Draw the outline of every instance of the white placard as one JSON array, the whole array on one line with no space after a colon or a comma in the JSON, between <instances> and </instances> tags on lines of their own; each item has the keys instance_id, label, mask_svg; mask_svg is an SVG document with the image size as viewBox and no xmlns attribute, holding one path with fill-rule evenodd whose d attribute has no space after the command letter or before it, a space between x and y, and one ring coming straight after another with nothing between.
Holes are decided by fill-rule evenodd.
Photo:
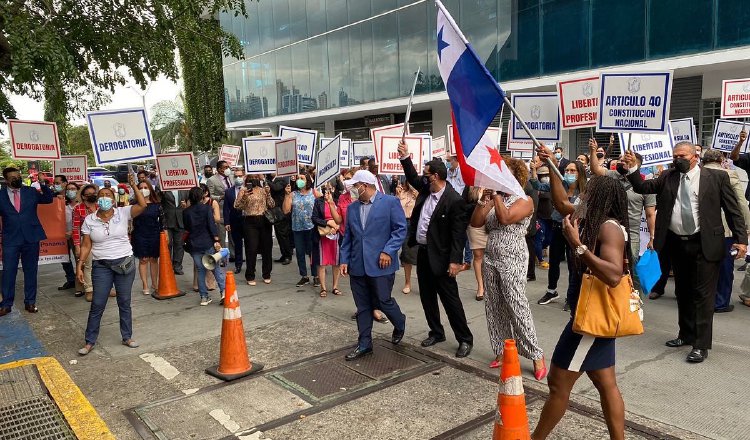
<instances>
[{"instance_id":1,"label":"white placard","mask_svg":"<svg viewBox=\"0 0 750 440\"><path fill-rule=\"evenodd\" d=\"M374 128L370 130L370 138L373 142L376 147L375 150L375 155L376 161L379 165L383 160L378 156L380 148L379 147L381 144L380 140L382 136L396 136L401 137L404 131L404 123L391 125Z\"/></svg>"},{"instance_id":2,"label":"white placard","mask_svg":"<svg viewBox=\"0 0 750 440\"><path fill-rule=\"evenodd\" d=\"M219 153L219 157L218 161L225 161L232 167L236 167L239 163L239 159L241 150L241 146L228 145L224 144L226 145L222 145Z\"/></svg>"},{"instance_id":3,"label":"white placard","mask_svg":"<svg viewBox=\"0 0 750 440\"><path fill-rule=\"evenodd\" d=\"M718 119L716 122L713 134L711 148L721 150L719 151L731 152L734 148L739 140L739 135L745 124L740 121ZM749 138L748 138L740 149L740 151L747 151Z\"/></svg>"},{"instance_id":4,"label":"white placard","mask_svg":"<svg viewBox=\"0 0 750 440\"><path fill-rule=\"evenodd\" d=\"M315 173L315 185L319 188L329 181L335 178L339 175L341 167L340 154L341 134L339 134L330 142L321 148L317 153Z\"/></svg>"},{"instance_id":5,"label":"white placard","mask_svg":"<svg viewBox=\"0 0 750 440\"><path fill-rule=\"evenodd\" d=\"M156 166L160 181L160 189L164 191L173 190L188 190L194 187L198 186L197 173L195 167L195 161L192 153L167 153L156 155Z\"/></svg>"},{"instance_id":6,"label":"white placard","mask_svg":"<svg viewBox=\"0 0 750 440\"><path fill-rule=\"evenodd\" d=\"M14 159L29 160L53 160L60 159L61 155L56 122L34 121L29 121L10 119L8 121L11 143L11 155Z\"/></svg>"},{"instance_id":7,"label":"white placard","mask_svg":"<svg viewBox=\"0 0 750 440\"><path fill-rule=\"evenodd\" d=\"M449 152L448 157L457 155L457 152L453 136L453 125L451 124L447 126L447 136L448 154Z\"/></svg>"},{"instance_id":8,"label":"white placard","mask_svg":"<svg viewBox=\"0 0 750 440\"><path fill-rule=\"evenodd\" d=\"M318 133L316 130L303 129L285 126L279 126L279 136L276 140L283 139L295 138L297 143L298 153L298 161L299 165L313 165L315 162L315 158Z\"/></svg>"},{"instance_id":9,"label":"white placard","mask_svg":"<svg viewBox=\"0 0 750 440\"><path fill-rule=\"evenodd\" d=\"M432 139L432 158L444 158L447 152L446 149L446 136L440 136Z\"/></svg>"},{"instance_id":10,"label":"white placard","mask_svg":"<svg viewBox=\"0 0 750 440\"><path fill-rule=\"evenodd\" d=\"M352 167L358 167L362 158L370 157L375 158L376 154L375 147L373 141L356 141L352 143Z\"/></svg>"},{"instance_id":11,"label":"white placard","mask_svg":"<svg viewBox=\"0 0 750 440\"><path fill-rule=\"evenodd\" d=\"M402 138L399 134L399 136L384 136L380 137L381 144L378 149L381 159L379 163L379 171L384 174L391 175L404 175L404 171L400 161L400 156L398 152L398 145ZM410 136L403 137L404 142L405 142L413 164L418 168L423 162L423 148L424 138L421 136Z\"/></svg>"},{"instance_id":12,"label":"white placard","mask_svg":"<svg viewBox=\"0 0 750 440\"><path fill-rule=\"evenodd\" d=\"M537 92L535 93L514 93L512 97L513 106L524 120L530 130L539 141L546 141L559 142L561 139L560 113L557 92ZM530 138L523 128L521 124L513 114L511 121L510 139L515 141L522 140L529 140Z\"/></svg>"},{"instance_id":13,"label":"white placard","mask_svg":"<svg viewBox=\"0 0 750 440\"><path fill-rule=\"evenodd\" d=\"M155 159L155 154L147 117L144 109L140 108L108 111L87 112L87 121L94 153L95 161L97 165L124 163Z\"/></svg>"},{"instance_id":14,"label":"white placard","mask_svg":"<svg viewBox=\"0 0 750 440\"><path fill-rule=\"evenodd\" d=\"M263 174L276 172L276 142L283 139L277 137L251 137L242 139L245 162L245 174Z\"/></svg>"},{"instance_id":15,"label":"white placard","mask_svg":"<svg viewBox=\"0 0 750 440\"><path fill-rule=\"evenodd\" d=\"M69 182L77 182L88 181L87 168L87 156L83 155L74 155L70 156L62 156L60 159L53 162L53 175L64 175Z\"/></svg>"},{"instance_id":16,"label":"white placard","mask_svg":"<svg viewBox=\"0 0 750 440\"><path fill-rule=\"evenodd\" d=\"M726 80L722 81L721 118L738 118L750 116L750 78L740 79Z\"/></svg>"},{"instance_id":17,"label":"white placard","mask_svg":"<svg viewBox=\"0 0 750 440\"><path fill-rule=\"evenodd\" d=\"M599 76L557 82L557 91L559 98L562 128L565 129L571 129L587 127L596 127L598 118L600 87Z\"/></svg>"},{"instance_id":18,"label":"white placard","mask_svg":"<svg viewBox=\"0 0 750 440\"><path fill-rule=\"evenodd\" d=\"M671 98L672 78L672 71L665 72L640 72L606 73L600 74L601 89L600 93L599 118L597 128L597 132L658 133L665 133L668 128L668 118Z\"/></svg>"},{"instance_id":19,"label":"white placard","mask_svg":"<svg viewBox=\"0 0 750 440\"><path fill-rule=\"evenodd\" d=\"M347 168L351 166L350 162L351 150L351 139L342 138L340 146L341 150L340 155L341 168ZM335 138L320 137L320 146L321 148L330 142Z\"/></svg>"},{"instance_id":20,"label":"white placard","mask_svg":"<svg viewBox=\"0 0 750 440\"><path fill-rule=\"evenodd\" d=\"M697 138L695 128L692 117L680 119L672 120L669 122L671 129L673 138L673 142L675 145L680 142L684 142L686 141L695 144Z\"/></svg>"},{"instance_id":21,"label":"white placard","mask_svg":"<svg viewBox=\"0 0 750 440\"><path fill-rule=\"evenodd\" d=\"M422 164L432 160L432 137L430 133L413 133L409 136L417 136L423 138L422 147Z\"/></svg>"},{"instance_id":22,"label":"white placard","mask_svg":"<svg viewBox=\"0 0 750 440\"><path fill-rule=\"evenodd\" d=\"M660 134L638 133L625 134L621 133L619 135L621 154L624 154L629 142L631 150L640 154L643 159L642 166L644 167L672 163L673 159L673 147L674 147L671 129L667 125L667 133ZM628 141L630 136L632 136L632 141Z\"/></svg>"},{"instance_id":23,"label":"white placard","mask_svg":"<svg viewBox=\"0 0 750 440\"><path fill-rule=\"evenodd\" d=\"M295 175L299 172L297 153L296 141L295 137L290 139L275 141L276 173L276 177L285 177Z\"/></svg>"}]
</instances>

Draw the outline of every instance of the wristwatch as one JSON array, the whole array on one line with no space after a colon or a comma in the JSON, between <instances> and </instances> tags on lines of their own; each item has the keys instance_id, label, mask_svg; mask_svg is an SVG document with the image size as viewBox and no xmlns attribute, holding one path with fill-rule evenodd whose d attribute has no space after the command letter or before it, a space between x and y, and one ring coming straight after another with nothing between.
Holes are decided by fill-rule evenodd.
<instances>
[{"instance_id":1,"label":"wristwatch","mask_svg":"<svg viewBox=\"0 0 750 440\"><path fill-rule=\"evenodd\" d=\"M588 249L589 248L585 245L581 244L575 248L575 252L578 257L582 256Z\"/></svg>"}]
</instances>

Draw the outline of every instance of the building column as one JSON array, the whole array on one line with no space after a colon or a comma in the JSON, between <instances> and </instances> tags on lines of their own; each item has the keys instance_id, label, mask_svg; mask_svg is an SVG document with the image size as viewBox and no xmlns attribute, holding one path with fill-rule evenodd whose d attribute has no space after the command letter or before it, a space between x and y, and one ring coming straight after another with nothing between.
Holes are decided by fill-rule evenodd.
<instances>
[{"instance_id":1,"label":"building column","mask_svg":"<svg viewBox=\"0 0 750 440\"><path fill-rule=\"evenodd\" d=\"M327 120L323 123L325 123L325 137L331 138L335 137L335 128L334 121L332 120Z\"/></svg>"}]
</instances>

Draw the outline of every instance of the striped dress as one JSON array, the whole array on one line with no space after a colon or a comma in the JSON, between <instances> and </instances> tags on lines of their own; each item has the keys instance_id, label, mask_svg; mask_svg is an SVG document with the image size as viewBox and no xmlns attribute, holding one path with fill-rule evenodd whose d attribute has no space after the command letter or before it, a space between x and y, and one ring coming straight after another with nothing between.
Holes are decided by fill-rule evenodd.
<instances>
[{"instance_id":1,"label":"striped dress","mask_svg":"<svg viewBox=\"0 0 750 440\"><path fill-rule=\"evenodd\" d=\"M543 358L543 351L539 345L526 293L528 252L525 237L531 216L526 217L519 223L508 225L500 225L493 208L487 216L486 225L488 237L484 258L483 278L485 289L485 305L490 341L496 355L502 355L505 339L516 339L519 354L534 361ZM509 207L520 198L513 195L505 200L505 206Z\"/></svg>"}]
</instances>

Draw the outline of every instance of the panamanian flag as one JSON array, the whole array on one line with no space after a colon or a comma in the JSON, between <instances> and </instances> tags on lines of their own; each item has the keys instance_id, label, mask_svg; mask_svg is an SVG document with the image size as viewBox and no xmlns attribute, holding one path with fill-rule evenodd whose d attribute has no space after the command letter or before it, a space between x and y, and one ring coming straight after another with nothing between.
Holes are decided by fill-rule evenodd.
<instances>
[{"instance_id":1,"label":"panamanian flag","mask_svg":"<svg viewBox=\"0 0 750 440\"><path fill-rule=\"evenodd\" d=\"M502 109L504 92L480 60L448 12L440 1L436 0L437 10L437 45L439 69L449 97L452 111L453 137L463 179L466 185L487 188L524 197L525 193L518 182L501 157L491 136L486 133L496 114Z\"/></svg>"}]
</instances>

